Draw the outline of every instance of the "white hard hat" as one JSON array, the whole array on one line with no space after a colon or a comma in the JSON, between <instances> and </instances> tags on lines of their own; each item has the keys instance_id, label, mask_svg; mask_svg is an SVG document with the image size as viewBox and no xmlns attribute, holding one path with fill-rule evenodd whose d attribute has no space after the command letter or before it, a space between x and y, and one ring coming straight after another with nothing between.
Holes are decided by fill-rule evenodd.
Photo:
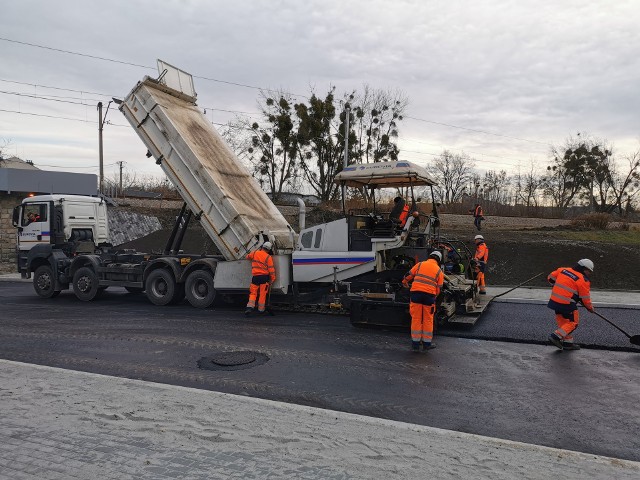
<instances>
[{"instance_id":1,"label":"white hard hat","mask_svg":"<svg viewBox=\"0 0 640 480\"><path fill-rule=\"evenodd\" d=\"M435 251L431 252L429 256L432 257L437 257L438 261L442 262L442 255L440 251L434 250Z\"/></svg>"},{"instance_id":2,"label":"white hard hat","mask_svg":"<svg viewBox=\"0 0 640 480\"><path fill-rule=\"evenodd\" d=\"M273 246L271 242L268 241L263 243L262 248L268 250L272 250Z\"/></svg>"},{"instance_id":3,"label":"white hard hat","mask_svg":"<svg viewBox=\"0 0 640 480\"><path fill-rule=\"evenodd\" d=\"M578 261L578 265L579 265L591 271L592 273L594 270L594 263L589 259L582 259Z\"/></svg>"},{"instance_id":4,"label":"white hard hat","mask_svg":"<svg viewBox=\"0 0 640 480\"><path fill-rule=\"evenodd\" d=\"M484 237L481 235L476 235L474 238L474 240L484 240Z\"/></svg>"}]
</instances>

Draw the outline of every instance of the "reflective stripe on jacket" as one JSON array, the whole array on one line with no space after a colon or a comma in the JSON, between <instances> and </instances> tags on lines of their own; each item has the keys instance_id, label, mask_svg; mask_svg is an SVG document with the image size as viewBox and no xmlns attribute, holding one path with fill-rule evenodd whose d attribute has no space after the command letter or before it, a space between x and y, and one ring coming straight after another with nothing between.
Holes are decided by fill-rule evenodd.
<instances>
[{"instance_id":1,"label":"reflective stripe on jacket","mask_svg":"<svg viewBox=\"0 0 640 480\"><path fill-rule=\"evenodd\" d=\"M548 281L553 284L549 305L550 308L554 308L553 304L558 304L558 306L570 306L573 308L580 300L588 308L592 308L590 297L590 281L585 275L571 268L565 267L560 267L548 276Z\"/></svg>"},{"instance_id":2,"label":"reflective stripe on jacket","mask_svg":"<svg viewBox=\"0 0 640 480\"><path fill-rule=\"evenodd\" d=\"M443 284L444 277L441 269L436 260L432 259L429 259L425 261L417 263L405 276L402 282L407 287L409 282L413 282L411 286L411 292L423 292L435 295L438 295Z\"/></svg>"},{"instance_id":3,"label":"reflective stripe on jacket","mask_svg":"<svg viewBox=\"0 0 640 480\"><path fill-rule=\"evenodd\" d=\"M269 275L272 284L276 278L274 265L272 256L262 249L257 250L257 251L249 253L246 258L252 261L252 276Z\"/></svg>"}]
</instances>

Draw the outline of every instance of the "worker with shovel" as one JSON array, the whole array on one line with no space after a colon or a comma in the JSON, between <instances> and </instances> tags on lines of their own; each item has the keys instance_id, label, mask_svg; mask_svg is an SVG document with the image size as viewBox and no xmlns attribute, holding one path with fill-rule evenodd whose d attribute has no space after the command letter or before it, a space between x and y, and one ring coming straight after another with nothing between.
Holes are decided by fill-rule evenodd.
<instances>
[{"instance_id":1,"label":"worker with shovel","mask_svg":"<svg viewBox=\"0 0 640 480\"><path fill-rule=\"evenodd\" d=\"M276 279L275 270L272 254L272 243L267 241L263 243L261 248L248 254L246 258L252 261L252 279L250 289L249 300L245 311L245 315L250 315L255 309L257 300L257 309L259 314L264 314L266 308L267 296L270 286Z\"/></svg>"},{"instance_id":2,"label":"worker with shovel","mask_svg":"<svg viewBox=\"0 0 640 480\"><path fill-rule=\"evenodd\" d=\"M558 328L548 337L551 343L561 350L577 350L581 347L574 342L572 332L579 326L578 302L582 303L591 312L595 312L590 297L590 277L594 269L594 263L588 259L581 259L572 267L561 267L552 272L547 279L553 286L548 306L555 311Z\"/></svg>"}]
</instances>

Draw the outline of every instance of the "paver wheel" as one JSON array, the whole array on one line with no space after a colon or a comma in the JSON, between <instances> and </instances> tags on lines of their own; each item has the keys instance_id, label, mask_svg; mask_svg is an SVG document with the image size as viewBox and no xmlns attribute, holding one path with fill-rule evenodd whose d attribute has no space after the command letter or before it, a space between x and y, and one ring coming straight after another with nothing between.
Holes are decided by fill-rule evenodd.
<instances>
[{"instance_id":1,"label":"paver wheel","mask_svg":"<svg viewBox=\"0 0 640 480\"><path fill-rule=\"evenodd\" d=\"M74 274L72 283L73 285L73 290L76 296L83 301L90 301L96 298L100 290L99 281L96 273L89 267L81 267Z\"/></svg>"},{"instance_id":2,"label":"paver wheel","mask_svg":"<svg viewBox=\"0 0 640 480\"><path fill-rule=\"evenodd\" d=\"M44 265L37 268L34 274L33 283L36 293L43 298L52 298L57 296L60 292L59 290L55 290L55 281L52 269L49 265Z\"/></svg>"},{"instance_id":3,"label":"paver wheel","mask_svg":"<svg viewBox=\"0 0 640 480\"><path fill-rule=\"evenodd\" d=\"M198 308L208 308L214 303L216 296L216 292L214 288L214 279L212 274L206 270L198 270L193 272L188 276L185 284L186 298L191 305Z\"/></svg>"}]
</instances>

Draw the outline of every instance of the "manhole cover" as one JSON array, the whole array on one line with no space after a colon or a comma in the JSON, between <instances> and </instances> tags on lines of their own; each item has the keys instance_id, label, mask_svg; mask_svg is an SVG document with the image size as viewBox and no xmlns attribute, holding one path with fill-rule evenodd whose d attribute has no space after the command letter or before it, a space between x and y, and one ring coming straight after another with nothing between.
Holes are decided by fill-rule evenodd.
<instances>
[{"instance_id":1,"label":"manhole cover","mask_svg":"<svg viewBox=\"0 0 640 480\"><path fill-rule=\"evenodd\" d=\"M250 363L256 361L256 355L252 352L232 352L228 353L222 353L211 357L212 362L218 365L223 366L229 366L242 365Z\"/></svg>"},{"instance_id":2,"label":"manhole cover","mask_svg":"<svg viewBox=\"0 0 640 480\"><path fill-rule=\"evenodd\" d=\"M238 351L236 352L222 352L216 353L208 357L204 357L197 361L198 367L202 369L213 370L237 370L251 368L255 366L265 364L270 358L263 353L251 351Z\"/></svg>"}]
</instances>

